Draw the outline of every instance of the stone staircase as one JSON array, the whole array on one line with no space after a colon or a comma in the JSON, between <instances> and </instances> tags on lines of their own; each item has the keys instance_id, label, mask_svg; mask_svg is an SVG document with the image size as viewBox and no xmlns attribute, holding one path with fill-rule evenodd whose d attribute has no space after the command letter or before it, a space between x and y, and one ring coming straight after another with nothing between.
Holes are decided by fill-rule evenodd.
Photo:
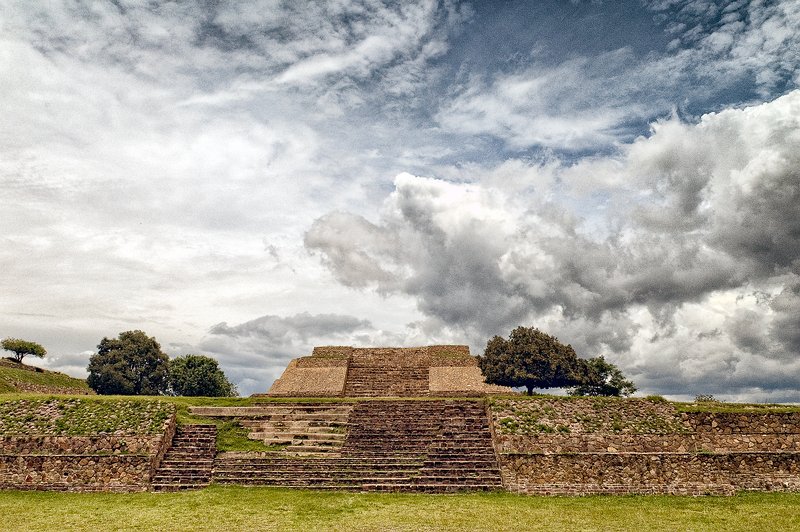
<instances>
[{"instance_id":1,"label":"stone staircase","mask_svg":"<svg viewBox=\"0 0 800 532\"><path fill-rule=\"evenodd\" d=\"M283 452L301 456L306 455L329 455L337 453L344 442L348 418L353 407L352 404L342 403L335 404L315 403L287 403L261 406L261 413L256 417L240 419L240 424L249 429L249 438L259 440L268 445L285 445Z\"/></svg>"},{"instance_id":2,"label":"stone staircase","mask_svg":"<svg viewBox=\"0 0 800 532\"><path fill-rule=\"evenodd\" d=\"M152 486L155 491L174 491L201 488L207 486L211 482L212 469L216 452L216 425L181 425L177 429L170 448L164 456L158 469L151 479Z\"/></svg>"},{"instance_id":3,"label":"stone staircase","mask_svg":"<svg viewBox=\"0 0 800 532\"><path fill-rule=\"evenodd\" d=\"M344 395L348 397L416 397L429 395L429 367L424 365L413 365L398 359L396 354L386 354L365 353L361 354L353 354L350 359L344 390Z\"/></svg>"},{"instance_id":4,"label":"stone staircase","mask_svg":"<svg viewBox=\"0 0 800 532\"><path fill-rule=\"evenodd\" d=\"M347 434L338 456L283 457L276 453L222 453L215 459L213 479L218 483L375 491L445 492L463 490L488 490L501 488L501 481L484 404L476 401L365 401L357 404L350 414Z\"/></svg>"},{"instance_id":5,"label":"stone staircase","mask_svg":"<svg viewBox=\"0 0 800 532\"><path fill-rule=\"evenodd\" d=\"M236 418L241 425L248 429L250 439L262 441L266 445L283 446L278 453L296 456L323 456L334 455L338 452L344 441L350 413L353 407L352 403L287 402L285 403L269 403L248 407L193 407L189 410L194 414L211 417Z\"/></svg>"},{"instance_id":6,"label":"stone staircase","mask_svg":"<svg viewBox=\"0 0 800 532\"><path fill-rule=\"evenodd\" d=\"M422 464L419 460L399 458L389 459L350 459L343 457L311 457L305 458L281 457L265 453L259 456L236 453L221 453L215 461L213 480L219 484L258 485L320 489L363 490L365 483L407 482Z\"/></svg>"},{"instance_id":7,"label":"stone staircase","mask_svg":"<svg viewBox=\"0 0 800 532\"><path fill-rule=\"evenodd\" d=\"M399 456L421 460L421 465L408 479L376 482L364 482L362 490L447 492L466 489L477 490L500 489L502 485L498 466L492 443L488 417L483 402L473 401L371 401L359 403L351 416L351 429L341 454L347 457L379 460Z\"/></svg>"}]
</instances>

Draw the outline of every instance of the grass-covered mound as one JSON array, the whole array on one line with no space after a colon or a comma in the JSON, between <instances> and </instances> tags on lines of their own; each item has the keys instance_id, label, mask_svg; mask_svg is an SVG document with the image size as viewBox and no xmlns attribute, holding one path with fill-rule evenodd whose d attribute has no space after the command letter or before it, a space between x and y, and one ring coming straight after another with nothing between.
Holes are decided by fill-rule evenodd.
<instances>
[{"instance_id":1,"label":"grass-covered mound","mask_svg":"<svg viewBox=\"0 0 800 532\"><path fill-rule=\"evenodd\" d=\"M20 435L86 436L100 434L113 434L119 436L156 434L162 431L164 422L176 410L173 404L158 401L129 399L106 400L74 398L61 398L49 397L0 401L0 435L7 436Z\"/></svg>"},{"instance_id":2,"label":"grass-covered mound","mask_svg":"<svg viewBox=\"0 0 800 532\"><path fill-rule=\"evenodd\" d=\"M92 394L93 392L83 379L74 378L59 372L50 371L0 358L0 394L21 392L53 394L70 394L79 395Z\"/></svg>"}]
</instances>

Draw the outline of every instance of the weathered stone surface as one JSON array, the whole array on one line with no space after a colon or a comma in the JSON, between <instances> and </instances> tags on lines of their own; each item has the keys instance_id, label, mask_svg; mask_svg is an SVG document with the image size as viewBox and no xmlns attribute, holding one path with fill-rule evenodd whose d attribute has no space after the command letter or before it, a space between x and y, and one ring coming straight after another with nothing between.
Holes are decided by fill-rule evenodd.
<instances>
[{"instance_id":1,"label":"weathered stone surface","mask_svg":"<svg viewBox=\"0 0 800 532\"><path fill-rule=\"evenodd\" d=\"M0 455L0 489L76 491L144 491L148 489L152 471L151 457L146 455Z\"/></svg>"},{"instance_id":2,"label":"weathered stone surface","mask_svg":"<svg viewBox=\"0 0 800 532\"><path fill-rule=\"evenodd\" d=\"M297 360L293 360L280 378L275 381L270 389L269 394L275 396L342 396L347 372L346 366L332 364L326 365L329 360L321 360L322 365L314 367L300 367ZM339 362L337 359L331 362Z\"/></svg>"},{"instance_id":3,"label":"weathered stone surface","mask_svg":"<svg viewBox=\"0 0 800 532\"><path fill-rule=\"evenodd\" d=\"M273 396L292 396L305 397L328 396L367 397L407 397L437 395L483 395L493 393L512 393L509 388L486 385L478 367L476 358L470 355L468 346L458 345L444 345L406 348L357 348L346 346L329 346L315 347L312 356L298 358L291 362L280 379L276 380L267 394Z\"/></svg>"},{"instance_id":4,"label":"weathered stone surface","mask_svg":"<svg viewBox=\"0 0 800 532\"><path fill-rule=\"evenodd\" d=\"M0 489L79 491L144 491L150 488L150 480L171 442L176 427L175 409L157 434L95 434L87 436L33 435L26 436L18 435L0 437Z\"/></svg>"},{"instance_id":5,"label":"weathered stone surface","mask_svg":"<svg viewBox=\"0 0 800 532\"><path fill-rule=\"evenodd\" d=\"M671 494L731 494L741 490L782 491L800 491L800 413L720 413L700 412L678 413L672 404L644 400L539 398L533 400L494 400L491 405L495 434L494 439L505 487L521 493L565 495L666 493Z\"/></svg>"},{"instance_id":6,"label":"weathered stone surface","mask_svg":"<svg viewBox=\"0 0 800 532\"><path fill-rule=\"evenodd\" d=\"M800 491L800 453L737 453L715 454L675 453L590 453L534 455L513 453L500 455L500 463L505 487L513 491L532 494L575 495L602 494L731 494L741 490L778 491Z\"/></svg>"},{"instance_id":7,"label":"weathered stone surface","mask_svg":"<svg viewBox=\"0 0 800 532\"><path fill-rule=\"evenodd\" d=\"M8 436L0 437L0 454L52 455L52 454L154 454L158 451L162 442L162 435L132 436L120 436L105 434L94 436L53 436L43 435L21 436Z\"/></svg>"},{"instance_id":8,"label":"weathered stone surface","mask_svg":"<svg viewBox=\"0 0 800 532\"><path fill-rule=\"evenodd\" d=\"M692 428L688 420L678 414L672 404L664 402L654 402L644 399L593 398L540 397L533 400L499 399L492 401L493 418L498 427L499 433L518 434L522 435L555 433L576 434L654 434L691 432Z\"/></svg>"},{"instance_id":9,"label":"weathered stone surface","mask_svg":"<svg viewBox=\"0 0 800 532\"><path fill-rule=\"evenodd\" d=\"M299 458L280 452L246 453L219 453L215 460L213 479L217 483L373 491L444 492L466 490L488 490L501 488L501 482L496 456L493 450L488 415L482 401L439 400L394 400L360 401L346 404L347 411L324 414L346 422L347 429L334 452L307 455ZM320 404L273 405L272 421L303 423L303 417L308 420L311 408L323 408ZM327 404L324 408L340 410L344 406ZM307 443L317 447L315 440L309 439Z\"/></svg>"}]
</instances>

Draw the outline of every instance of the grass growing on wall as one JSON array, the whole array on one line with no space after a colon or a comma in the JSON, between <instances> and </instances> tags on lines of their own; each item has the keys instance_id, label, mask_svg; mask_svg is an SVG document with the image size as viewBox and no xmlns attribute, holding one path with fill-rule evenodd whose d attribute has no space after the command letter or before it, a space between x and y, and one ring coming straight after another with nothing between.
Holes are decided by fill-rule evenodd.
<instances>
[{"instance_id":1,"label":"grass growing on wall","mask_svg":"<svg viewBox=\"0 0 800 532\"><path fill-rule=\"evenodd\" d=\"M220 421L216 419L218 428L217 439L217 450L222 451L253 451L257 452L270 451L277 451L286 447L286 445L266 445L261 441L249 439L248 434L249 430L243 427L233 420Z\"/></svg>"},{"instance_id":2,"label":"grass growing on wall","mask_svg":"<svg viewBox=\"0 0 800 532\"><path fill-rule=\"evenodd\" d=\"M550 396L539 396L536 400L528 399L522 400L502 398L492 398L489 403L498 423L498 430L503 434L526 435L584 433L637 434L680 433L688 431L672 404L640 399L630 399L591 397L566 399Z\"/></svg>"},{"instance_id":3,"label":"grass growing on wall","mask_svg":"<svg viewBox=\"0 0 800 532\"><path fill-rule=\"evenodd\" d=\"M716 401L711 402L689 403L674 403L678 412L700 412L723 413L731 413L733 414L740 413L767 414L772 413L793 413L800 412L800 405L774 404L757 404L731 403Z\"/></svg>"},{"instance_id":4,"label":"grass growing on wall","mask_svg":"<svg viewBox=\"0 0 800 532\"><path fill-rule=\"evenodd\" d=\"M107 494L78 494L43 492L0 492L0 511L5 529L33 531L66 530L212 531L219 530L323 530L392 531L445 530L461 531L484 530L528 530L643 531L706 530L711 531L800 530L800 494L744 494L733 497L609 496L548 498L521 496L504 493L442 495L394 494L371 494L215 486L203 491L179 493Z\"/></svg>"},{"instance_id":5,"label":"grass growing on wall","mask_svg":"<svg viewBox=\"0 0 800 532\"><path fill-rule=\"evenodd\" d=\"M164 423L174 410L174 406L168 403L130 398L107 401L92 398L32 396L24 399L0 401L0 435L90 435L103 433L126 434L155 434L161 431Z\"/></svg>"}]
</instances>

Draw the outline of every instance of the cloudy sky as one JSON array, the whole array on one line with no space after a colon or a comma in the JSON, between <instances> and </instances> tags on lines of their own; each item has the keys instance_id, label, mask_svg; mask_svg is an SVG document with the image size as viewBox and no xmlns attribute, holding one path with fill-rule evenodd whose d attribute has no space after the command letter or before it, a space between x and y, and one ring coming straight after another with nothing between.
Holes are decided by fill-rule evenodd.
<instances>
[{"instance_id":1,"label":"cloudy sky","mask_svg":"<svg viewBox=\"0 0 800 532\"><path fill-rule=\"evenodd\" d=\"M243 394L265 391L288 361L318 345L414 345L467 342L477 355L492 335L506 336L516 325L534 325L570 342L582 357L605 355L647 392L685 399L701 392L732 400L800 402L800 8L799 0L504 1L500 2L412 1L247 2L59 1L0 0L0 335L37 340L49 350L43 366L83 377L89 356L103 337L138 328L157 338L171 356L193 352L215 356Z\"/></svg>"}]
</instances>

